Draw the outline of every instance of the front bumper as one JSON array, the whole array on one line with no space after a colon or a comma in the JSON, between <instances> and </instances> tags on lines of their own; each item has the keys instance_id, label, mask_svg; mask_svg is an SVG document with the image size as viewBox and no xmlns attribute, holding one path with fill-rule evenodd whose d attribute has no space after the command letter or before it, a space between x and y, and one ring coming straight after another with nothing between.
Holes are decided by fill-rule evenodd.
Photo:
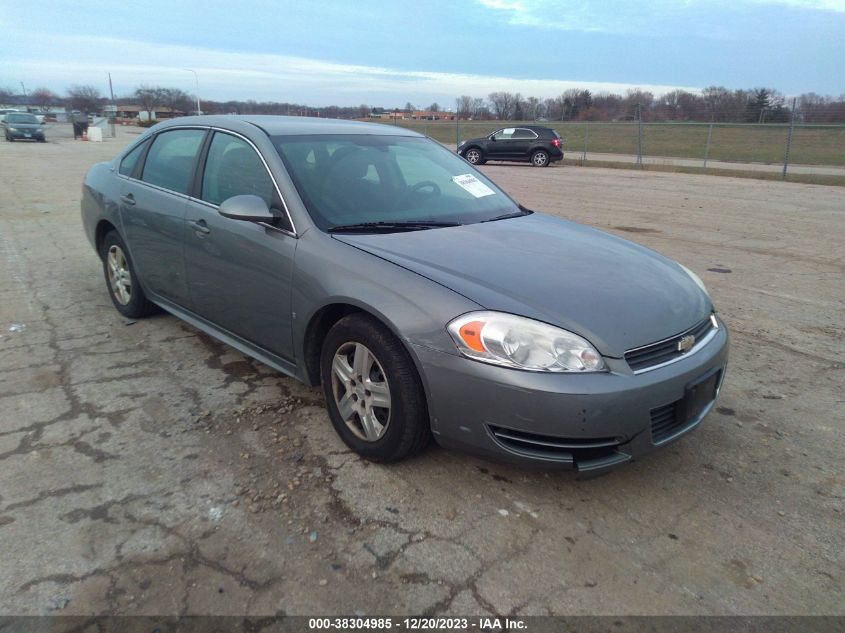
<instances>
[{"instance_id":1,"label":"front bumper","mask_svg":"<svg viewBox=\"0 0 845 633\"><path fill-rule=\"evenodd\" d=\"M720 320L720 326L712 340L698 351L661 368L635 375L623 359L605 359L610 372L573 375L529 372L498 367L420 346L413 346L423 370L433 432L438 443L503 461L577 470L584 474L598 474L641 457L683 435L697 426L716 403L715 396L693 418L673 418L690 385L707 376L716 375L717 393L724 378L728 359L728 332Z\"/></svg>"},{"instance_id":2,"label":"front bumper","mask_svg":"<svg viewBox=\"0 0 845 633\"><path fill-rule=\"evenodd\" d=\"M45 140L44 132L40 130L15 129L14 131L10 130L6 130L6 135L16 140Z\"/></svg>"}]
</instances>

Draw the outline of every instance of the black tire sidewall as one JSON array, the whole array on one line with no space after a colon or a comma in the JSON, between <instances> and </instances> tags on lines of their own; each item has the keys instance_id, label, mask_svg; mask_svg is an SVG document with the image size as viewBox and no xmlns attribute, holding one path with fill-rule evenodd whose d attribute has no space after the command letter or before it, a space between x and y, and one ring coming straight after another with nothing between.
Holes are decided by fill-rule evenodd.
<instances>
[{"instance_id":1,"label":"black tire sidewall","mask_svg":"<svg viewBox=\"0 0 845 633\"><path fill-rule=\"evenodd\" d=\"M110 231L103 240L102 249L100 253L107 290L114 306L123 316L130 318L136 318L147 315L150 310L149 303L141 287L140 282L130 255L128 249L117 231ZM120 303L115 296L111 286L108 267L107 256L109 249L114 245L118 246L123 252L132 278L132 288L129 302L125 305Z\"/></svg>"},{"instance_id":2,"label":"black tire sidewall","mask_svg":"<svg viewBox=\"0 0 845 633\"><path fill-rule=\"evenodd\" d=\"M428 420L424 394L413 362L401 343L389 330L376 320L364 314L354 314L342 319L330 330L323 343L320 366L321 378L328 413L333 426L347 446L368 460L379 462L397 461L414 451L417 444L425 444L414 440L422 433L429 433ZM332 383L332 361L337 350L345 343L359 343L367 347L381 365L386 375L391 397L390 419L384 435L373 443L357 438L341 417L334 399Z\"/></svg>"}]
</instances>

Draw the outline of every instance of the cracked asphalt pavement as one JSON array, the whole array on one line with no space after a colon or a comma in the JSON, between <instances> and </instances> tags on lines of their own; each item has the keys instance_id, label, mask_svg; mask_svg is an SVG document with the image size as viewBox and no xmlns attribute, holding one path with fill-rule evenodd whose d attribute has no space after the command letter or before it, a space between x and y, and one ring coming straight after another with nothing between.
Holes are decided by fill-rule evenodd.
<instances>
[{"instance_id":1,"label":"cracked asphalt pavement","mask_svg":"<svg viewBox=\"0 0 845 633\"><path fill-rule=\"evenodd\" d=\"M49 144L0 143L0 614L500 614L845 614L845 476L843 472L845 273L845 190L840 188L664 173L561 167L486 166L483 170L525 205L618 233L681 260L703 278L732 334L731 361L720 404L697 431L643 460L595 480L577 481L571 474L519 469L433 448L414 460L390 466L368 465L343 447L324 413L320 391L302 386L165 314L134 322L121 318L109 302L99 262L82 233L79 215L80 180L91 163L111 157L134 137L123 129L102 144L77 142L48 131Z\"/></svg>"}]
</instances>

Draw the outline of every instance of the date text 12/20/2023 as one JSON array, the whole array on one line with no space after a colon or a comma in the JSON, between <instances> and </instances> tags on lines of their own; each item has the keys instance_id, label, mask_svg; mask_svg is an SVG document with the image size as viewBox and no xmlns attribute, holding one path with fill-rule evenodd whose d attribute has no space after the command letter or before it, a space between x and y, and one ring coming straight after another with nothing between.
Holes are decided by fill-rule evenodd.
<instances>
[{"instance_id":1,"label":"date text 12/20/2023","mask_svg":"<svg viewBox=\"0 0 845 633\"><path fill-rule=\"evenodd\" d=\"M506 631L528 631L527 623L522 619L487 617L466 618L462 617L442 617L438 618L416 617L405 618L385 617L335 617L333 618L310 618L308 622L308 630L345 631L363 630L378 631L394 630L429 631L433 630L456 631L481 631L495 633Z\"/></svg>"}]
</instances>

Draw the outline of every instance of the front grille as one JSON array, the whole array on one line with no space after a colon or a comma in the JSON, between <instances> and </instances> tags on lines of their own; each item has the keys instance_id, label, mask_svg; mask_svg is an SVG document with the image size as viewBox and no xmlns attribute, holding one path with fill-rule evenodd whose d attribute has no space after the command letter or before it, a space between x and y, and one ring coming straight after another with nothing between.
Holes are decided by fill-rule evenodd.
<instances>
[{"instance_id":1,"label":"front grille","mask_svg":"<svg viewBox=\"0 0 845 633\"><path fill-rule=\"evenodd\" d=\"M619 438L610 437L588 438L569 438L536 434L490 425L489 429L496 440L506 448L514 452L563 461L584 461L607 457L613 455L621 442Z\"/></svg>"},{"instance_id":2,"label":"front grille","mask_svg":"<svg viewBox=\"0 0 845 633\"><path fill-rule=\"evenodd\" d=\"M670 338L629 351L625 353L625 359L634 372L640 372L681 357L686 353L678 350L678 343L684 336L693 335L697 344L715 328L713 321L710 316L693 327Z\"/></svg>"},{"instance_id":3,"label":"front grille","mask_svg":"<svg viewBox=\"0 0 845 633\"><path fill-rule=\"evenodd\" d=\"M669 438L682 428L684 424L679 418L677 414L677 402L674 402L651 410L651 424L652 440L655 445Z\"/></svg>"}]
</instances>

